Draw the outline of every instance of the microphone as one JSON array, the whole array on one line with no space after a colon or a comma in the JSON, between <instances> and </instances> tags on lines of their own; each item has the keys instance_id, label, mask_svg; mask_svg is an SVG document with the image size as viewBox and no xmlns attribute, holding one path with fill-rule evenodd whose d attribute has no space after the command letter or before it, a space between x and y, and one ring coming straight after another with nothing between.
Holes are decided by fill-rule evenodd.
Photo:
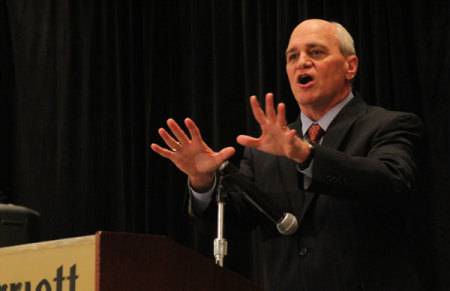
<instances>
[{"instance_id":1,"label":"microphone","mask_svg":"<svg viewBox=\"0 0 450 291\"><path fill-rule=\"evenodd\" d=\"M223 182L227 183L240 189L240 193L255 207L273 222L275 223L279 232L284 235L290 235L295 233L298 228L297 218L292 213L287 213L273 206L270 202L270 198L251 181L244 175L233 165L229 162L225 160L218 169L219 174L224 177Z\"/></svg>"}]
</instances>

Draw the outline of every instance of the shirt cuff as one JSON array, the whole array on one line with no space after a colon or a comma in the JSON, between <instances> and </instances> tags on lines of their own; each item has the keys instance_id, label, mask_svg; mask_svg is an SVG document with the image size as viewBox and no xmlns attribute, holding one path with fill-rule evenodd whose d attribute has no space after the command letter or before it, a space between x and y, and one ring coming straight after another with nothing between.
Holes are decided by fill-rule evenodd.
<instances>
[{"instance_id":1,"label":"shirt cuff","mask_svg":"<svg viewBox=\"0 0 450 291\"><path fill-rule=\"evenodd\" d=\"M191 186L188 179L188 184L189 190L192 196L192 207L195 212L196 213L200 214L204 212L207 209L213 198L214 190L216 186L216 182L217 180L215 176L214 178L214 182L211 188L207 191L203 193L196 192Z\"/></svg>"},{"instance_id":2,"label":"shirt cuff","mask_svg":"<svg viewBox=\"0 0 450 291\"><path fill-rule=\"evenodd\" d=\"M302 169L299 164L296 164L297 170L305 175L305 176L312 177L312 172L313 160L312 160L307 168Z\"/></svg>"}]
</instances>

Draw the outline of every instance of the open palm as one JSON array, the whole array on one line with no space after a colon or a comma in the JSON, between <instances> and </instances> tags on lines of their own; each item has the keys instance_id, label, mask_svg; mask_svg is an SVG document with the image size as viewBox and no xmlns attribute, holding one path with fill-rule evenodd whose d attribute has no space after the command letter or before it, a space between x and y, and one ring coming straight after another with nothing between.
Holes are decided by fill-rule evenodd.
<instances>
[{"instance_id":1,"label":"open palm","mask_svg":"<svg viewBox=\"0 0 450 291\"><path fill-rule=\"evenodd\" d=\"M268 93L266 96L265 114L261 108L255 95L250 98L251 107L255 118L261 128L262 133L260 137L256 138L245 135L238 136L237 141L240 145L257 148L259 150L272 154L280 156L286 156L289 158L294 158L299 152L301 140L296 135L295 130L288 128L286 124L285 111L285 104L280 103L275 112L272 93Z\"/></svg>"},{"instance_id":2,"label":"open palm","mask_svg":"<svg viewBox=\"0 0 450 291\"><path fill-rule=\"evenodd\" d=\"M172 119L167 120L167 124L171 131L173 136L168 133L164 128L160 128L158 132L165 142L169 149L164 148L156 144L151 145L152 150L164 157L171 160L181 171L185 173L191 178L206 176L210 177L217 168L227 159L234 154L235 150L231 147L225 148L218 152L213 151L202 139L199 129L191 119L187 118L185 120L185 124L189 131L191 138L189 138L176 122Z\"/></svg>"}]
</instances>

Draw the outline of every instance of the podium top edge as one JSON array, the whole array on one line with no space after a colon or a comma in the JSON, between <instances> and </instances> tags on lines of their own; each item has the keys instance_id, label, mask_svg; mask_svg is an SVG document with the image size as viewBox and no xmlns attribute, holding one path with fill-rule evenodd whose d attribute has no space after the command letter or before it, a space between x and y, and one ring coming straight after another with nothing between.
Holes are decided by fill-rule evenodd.
<instances>
[{"instance_id":1,"label":"podium top edge","mask_svg":"<svg viewBox=\"0 0 450 291\"><path fill-rule=\"evenodd\" d=\"M96 234L83 236L68 238L32 243L18 245L5 247L0 248L0 256L15 254L23 252L57 248L74 246L87 245L91 244L94 246L98 240L102 237L104 237L108 239L112 237L119 238L134 238L138 237L147 238L156 238L161 239L172 240L164 235L156 235L129 233L121 232L101 231L101 230L94 233Z\"/></svg>"},{"instance_id":2,"label":"podium top edge","mask_svg":"<svg viewBox=\"0 0 450 291\"><path fill-rule=\"evenodd\" d=\"M0 256L13 254L23 252L57 248L69 246L95 244L95 235L87 235L89 236L84 236L47 241L27 244L6 247L0 248Z\"/></svg>"}]
</instances>

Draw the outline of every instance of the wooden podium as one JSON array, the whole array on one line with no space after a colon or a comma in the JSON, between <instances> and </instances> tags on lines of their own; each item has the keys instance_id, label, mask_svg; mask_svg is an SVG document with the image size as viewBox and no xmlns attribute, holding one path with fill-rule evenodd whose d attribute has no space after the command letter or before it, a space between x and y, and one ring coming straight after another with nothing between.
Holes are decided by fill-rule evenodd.
<instances>
[{"instance_id":1,"label":"wooden podium","mask_svg":"<svg viewBox=\"0 0 450 291\"><path fill-rule=\"evenodd\" d=\"M1 248L0 249L0 291L18 290L22 291L47 291L51 290L64 291L86 291L93 290L102 291L129 290L133 291L160 290L174 291L179 290L228 290L232 291L243 290L250 290L261 291L262 289L244 278L224 268L215 265L212 261L181 245L163 236L117 233L99 231L95 235Z\"/></svg>"}]
</instances>

